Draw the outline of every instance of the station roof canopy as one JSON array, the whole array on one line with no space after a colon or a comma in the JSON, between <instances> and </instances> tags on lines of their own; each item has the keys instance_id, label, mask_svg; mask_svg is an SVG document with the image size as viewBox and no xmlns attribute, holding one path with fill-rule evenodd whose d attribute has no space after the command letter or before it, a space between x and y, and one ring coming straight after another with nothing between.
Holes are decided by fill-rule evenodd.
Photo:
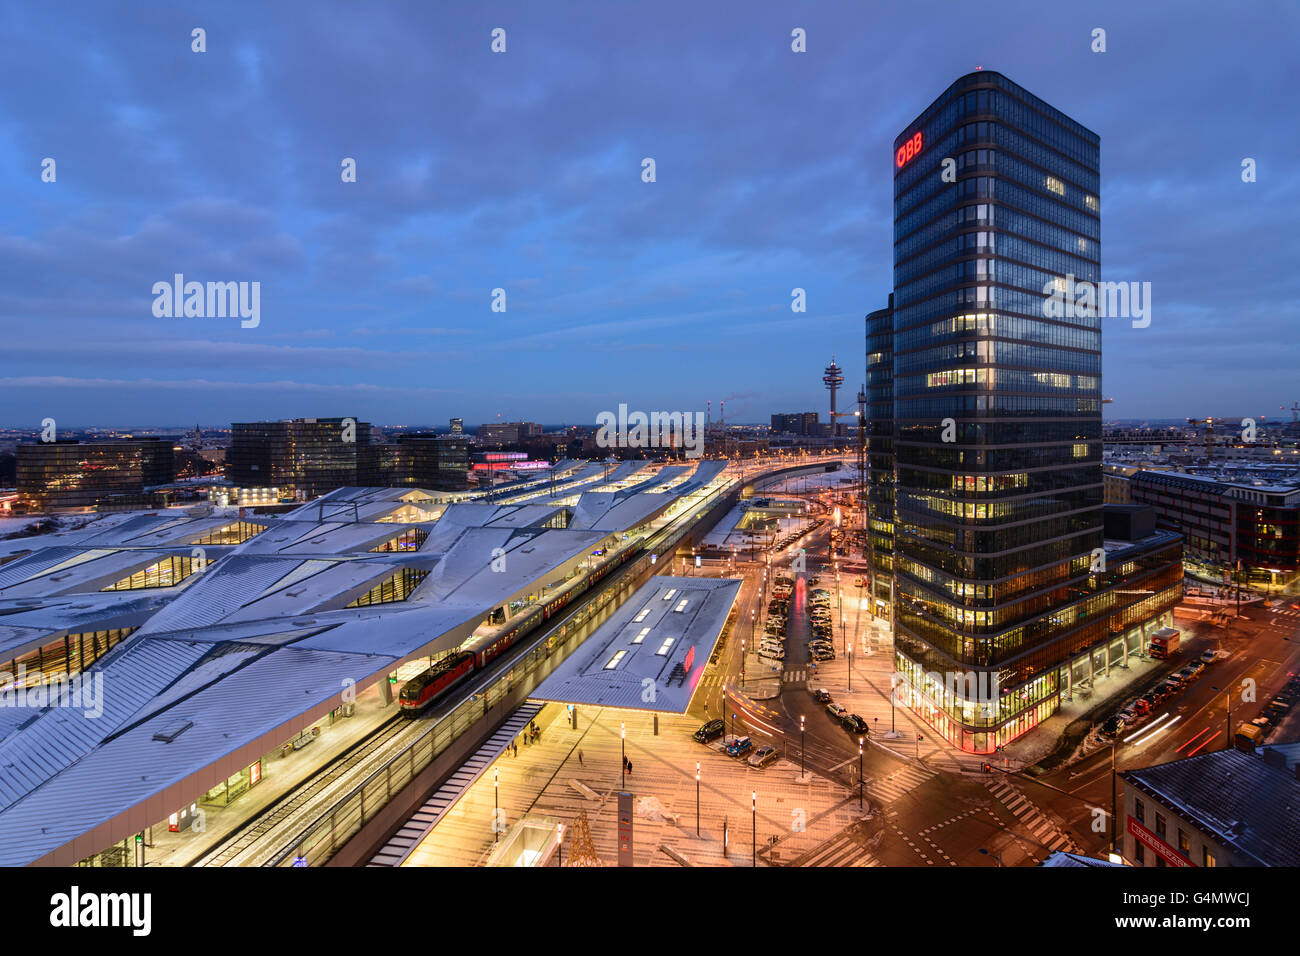
<instances>
[{"instance_id":1,"label":"station roof canopy","mask_svg":"<svg viewBox=\"0 0 1300 956\"><path fill-rule=\"evenodd\" d=\"M559 512L576 507L545 501L461 505L421 489L347 488L281 516L239 519L237 511L195 518L184 512L99 516L68 530L0 542L0 650L9 659L71 634L115 628L133 629L92 663L85 674L105 691L86 706L51 706L29 696L25 706L0 707L0 865L70 864L165 817L339 705L344 687L363 689L407 662L464 644L495 608L530 600L579 576L588 564L635 529L631 523L686 494L684 482L667 494L596 495L584 509L589 527L554 527ZM687 701L740 586L737 581L685 578L682 592L653 616L668 618L638 669L661 664L660 699ZM171 585L105 592L104 587L173 556L192 557L192 547L204 548L206 564ZM699 644L684 683L668 688L666 678L683 659L685 643ZM401 579L395 600L360 602L380 585ZM390 543L414 525L430 534ZM643 707L639 678L626 706ZM610 624L639 612L640 607L614 614ZM167 730L179 721L189 728L179 736ZM669 635L675 638L662 655L654 653ZM606 469L588 466L594 480Z\"/></svg>"},{"instance_id":2,"label":"station roof canopy","mask_svg":"<svg viewBox=\"0 0 1300 956\"><path fill-rule=\"evenodd\" d=\"M637 591L530 695L532 699L674 713L685 713L742 585L740 579L666 576L655 576Z\"/></svg>"}]
</instances>

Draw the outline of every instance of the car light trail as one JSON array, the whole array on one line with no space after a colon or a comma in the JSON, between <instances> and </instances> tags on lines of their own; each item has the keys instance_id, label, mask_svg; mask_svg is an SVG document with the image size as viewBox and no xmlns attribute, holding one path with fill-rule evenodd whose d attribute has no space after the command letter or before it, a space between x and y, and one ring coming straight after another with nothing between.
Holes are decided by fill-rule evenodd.
<instances>
[{"instance_id":1,"label":"car light trail","mask_svg":"<svg viewBox=\"0 0 1300 956\"><path fill-rule=\"evenodd\" d=\"M1128 743L1140 736L1155 730L1157 726L1167 719L1172 716L1172 712L1168 712L1155 719L1152 723L1140 730L1136 731L1124 740L1124 743Z\"/></svg>"},{"instance_id":2,"label":"car light trail","mask_svg":"<svg viewBox=\"0 0 1300 956\"><path fill-rule=\"evenodd\" d=\"M1156 735L1173 727L1176 723L1182 719L1181 714L1167 724L1163 726L1150 731L1146 736L1136 742L1135 746L1139 746L1146 742Z\"/></svg>"},{"instance_id":3,"label":"car light trail","mask_svg":"<svg viewBox=\"0 0 1300 956\"><path fill-rule=\"evenodd\" d=\"M1204 730L1188 740L1175 751L1180 752L1185 748L1191 745L1206 734L1210 733L1211 728L1207 727Z\"/></svg>"}]
</instances>

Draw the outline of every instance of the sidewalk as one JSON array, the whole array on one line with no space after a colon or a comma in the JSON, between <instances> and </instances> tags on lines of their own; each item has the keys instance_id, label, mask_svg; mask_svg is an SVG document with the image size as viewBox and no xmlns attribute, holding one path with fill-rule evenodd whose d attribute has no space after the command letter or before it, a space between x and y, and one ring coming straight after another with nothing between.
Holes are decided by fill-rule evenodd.
<instances>
[{"instance_id":1,"label":"sidewalk","mask_svg":"<svg viewBox=\"0 0 1300 956\"><path fill-rule=\"evenodd\" d=\"M595 848L605 866L616 865L618 857L617 807L620 788L634 793L633 853L636 866L681 866L664 847L697 866L751 866L754 851L829 817L834 820L847 813L848 790L815 774L799 784L798 767L784 756L760 770L691 739L697 725L693 718L660 714L657 737L650 714L611 708L579 707L579 728L570 729L564 708L551 704L536 719L543 731L541 741L500 757L445 815L405 862L407 866L480 866L493 848L492 820L495 806L504 811L505 826L512 826L524 816L553 818L566 824L564 858L570 860L573 824L582 810L586 812ZM700 766L698 811L701 831L696 835L696 763ZM624 748L634 772L625 778L620 768ZM727 824L727 848L723 846L723 822ZM494 771L498 771L499 788L493 789ZM756 831L753 796L757 794Z\"/></svg>"}]
</instances>

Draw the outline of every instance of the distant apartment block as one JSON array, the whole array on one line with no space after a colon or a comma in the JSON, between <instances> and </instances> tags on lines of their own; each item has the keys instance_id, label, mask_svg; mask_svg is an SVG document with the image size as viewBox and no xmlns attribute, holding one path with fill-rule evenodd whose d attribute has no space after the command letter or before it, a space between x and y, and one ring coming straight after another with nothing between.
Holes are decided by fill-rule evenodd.
<instances>
[{"instance_id":1,"label":"distant apartment block","mask_svg":"<svg viewBox=\"0 0 1300 956\"><path fill-rule=\"evenodd\" d=\"M395 446L395 461L392 473L379 472L380 484L387 486L411 486L430 489L463 490L466 486L470 469L469 438L460 433L448 435L434 435L414 434L399 437Z\"/></svg>"},{"instance_id":2,"label":"distant apartment block","mask_svg":"<svg viewBox=\"0 0 1300 956\"><path fill-rule=\"evenodd\" d=\"M174 479L173 442L168 438L139 439L85 442L74 440L16 445L16 476L19 499L29 507L42 509L87 508L134 498L144 505L144 488L170 482Z\"/></svg>"},{"instance_id":3,"label":"distant apartment block","mask_svg":"<svg viewBox=\"0 0 1300 956\"><path fill-rule=\"evenodd\" d=\"M1129 476L1103 471L1104 504L1126 504L1131 503L1130 490L1130 481Z\"/></svg>"},{"instance_id":4,"label":"distant apartment block","mask_svg":"<svg viewBox=\"0 0 1300 956\"><path fill-rule=\"evenodd\" d=\"M1129 478L1132 502L1151 506L1156 512L1160 527L1182 534L1189 556L1230 571L1240 560L1245 580L1259 584L1278 584L1292 579L1300 569L1300 485L1257 485L1224 481L1200 475L1143 470Z\"/></svg>"},{"instance_id":5,"label":"distant apartment block","mask_svg":"<svg viewBox=\"0 0 1300 956\"><path fill-rule=\"evenodd\" d=\"M468 438L462 435L403 434L394 442L371 442L371 424L353 419L335 418L233 424L232 442L228 457L230 481L238 488L276 489L278 497L312 498L343 486L412 487L459 490L465 488L469 466Z\"/></svg>"},{"instance_id":6,"label":"distant apartment block","mask_svg":"<svg viewBox=\"0 0 1300 956\"><path fill-rule=\"evenodd\" d=\"M819 416L816 411L797 413L779 413L771 415L771 432L810 436L820 435L822 431L819 421Z\"/></svg>"},{"instance_id":7,"label":"distant apartment block","mask_svg":"<svg viewBox=\"0 0 1300 956\"><path fill-rule=\"evenodd\" d=\"M526 438L540 436L543 431L541 424L520 421L511 423L498 423L481 425L478 429L476 437L479 444L515 444Z\"/></svg>"},{"instance_id":8,"label":"distant apartment block","mask_svg":"<svg viewBox=\"0 0 1300 956\"><path fill-rule=\"evenodd\" d=\"M305 418L283 421L232 424L232 440L227 459L229 480L238 487L274 488L296 492L305 497L314 497L339 487L375 484L373 459L369 459L370 423L345 418Z\"/></svg>"}]
</instances>

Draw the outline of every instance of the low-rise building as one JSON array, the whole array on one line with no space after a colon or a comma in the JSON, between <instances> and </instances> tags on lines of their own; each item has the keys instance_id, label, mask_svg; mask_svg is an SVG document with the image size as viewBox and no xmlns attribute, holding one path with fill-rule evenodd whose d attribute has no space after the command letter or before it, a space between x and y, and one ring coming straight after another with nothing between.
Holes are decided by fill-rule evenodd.
<instances>
[{"instance_id":1,"label":"low-rise building","mask_svg":"<svg viewBox=\"0 0 1300 956\"><path fill-rule=\"evenodd\" d=\"M1300 772L1282 751L1266 751L1260 756L1231 748L1119 774L1124 784L1122 856L1131 865L1152 867L1225 866L1295 866L1300 857Z\"/></svg>"}]
</instances>

